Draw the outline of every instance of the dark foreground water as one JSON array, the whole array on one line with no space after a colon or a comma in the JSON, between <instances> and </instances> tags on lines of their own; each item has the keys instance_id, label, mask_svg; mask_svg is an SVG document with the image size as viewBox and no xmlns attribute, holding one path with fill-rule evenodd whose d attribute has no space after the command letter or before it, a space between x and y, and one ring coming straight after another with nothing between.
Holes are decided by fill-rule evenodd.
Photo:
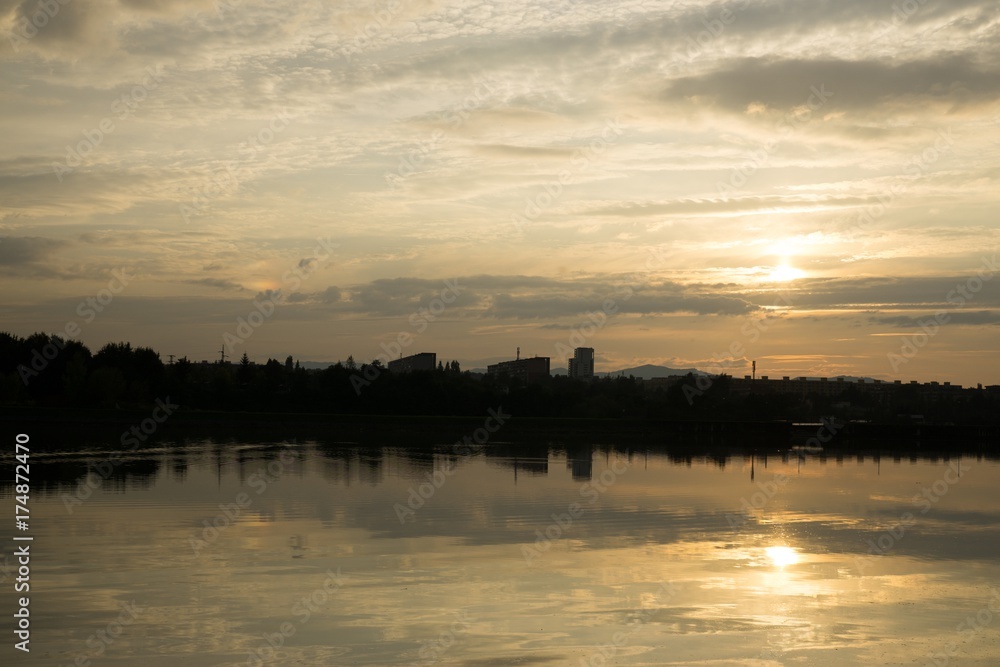
<instances>
[{"instance_id":1,"label":"dark foreground water","mask_svg":"<svg viewBox=\"0 0 1000 667\"><path fill-rule=\"evenodd\" d=\"M13 546L7 547L3 583L6 630L0 660L3 665L159 666L326 665L1000 665L1000 465L973 457L942 459L854 456L841 461L811 455L680 457L617 448L432 450L208 442L162 447L109 464L107 451L31 454L31 654L13 650ZM15 490L5 481L0 502L12 511Z\"/></svg>"}]
</instances>

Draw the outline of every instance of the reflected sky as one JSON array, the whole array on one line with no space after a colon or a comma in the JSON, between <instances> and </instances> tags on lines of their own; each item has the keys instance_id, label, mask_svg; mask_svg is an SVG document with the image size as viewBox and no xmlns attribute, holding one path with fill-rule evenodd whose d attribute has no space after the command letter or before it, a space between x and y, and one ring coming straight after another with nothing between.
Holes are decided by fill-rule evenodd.
<instances>
[{"instance_id":1,"label":"reflected sky","mask_svg":"<svg viewBox=\"0 0 1000 667\"><path fill-rule=\"evenodd\" d=\"M998 462L969 456L948 460L737 456L676 458L615 448L486 450L462 458L442 451L321 446L196 443L137 453L105 480L98 472L105 452L54 453L32 459L34 476L50 471L49 483L33 497L32 646L30 662L15 655L13 664L70 665L81 655L96 665L600 665L756 665L933 664L929 655L948 655L951 664L995 666L1000 649L1000 499L995 492ZM89 468L94 489L86 499L75 496ZM121 605L134 601L138 613L124 619Z\"/></svg>"}]
</instances>

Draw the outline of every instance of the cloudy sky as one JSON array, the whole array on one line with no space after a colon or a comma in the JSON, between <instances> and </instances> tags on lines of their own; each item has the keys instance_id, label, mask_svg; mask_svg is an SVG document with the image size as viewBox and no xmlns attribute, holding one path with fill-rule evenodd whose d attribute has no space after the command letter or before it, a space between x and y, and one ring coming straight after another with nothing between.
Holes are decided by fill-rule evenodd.
<instances>
[{"instance_id":1,"label":"cloudy sky","mask_svg":"<svg viewBox=\"0 0 1000 667\"><path fill-rule=\"evenodd\" d=\"M79 325L81 340L94 349L115 339L198 360L218 357L219 348L260 361L289 354L304 360L371 359L403 335L402 353L434 351L469 368L522 353L551 356L557 368L566 347L595 346L598 371L650 363L748 373L751 358L763 375L837 375L1000 384L1000 280L994 280L1000 236L1000 7L989 1L756 0L728 2L473 2L422 0L339 2L224 0L0 0L0 131L0 277L3 281L2 328L21 335Z\"/></svg>"}]
</instances>

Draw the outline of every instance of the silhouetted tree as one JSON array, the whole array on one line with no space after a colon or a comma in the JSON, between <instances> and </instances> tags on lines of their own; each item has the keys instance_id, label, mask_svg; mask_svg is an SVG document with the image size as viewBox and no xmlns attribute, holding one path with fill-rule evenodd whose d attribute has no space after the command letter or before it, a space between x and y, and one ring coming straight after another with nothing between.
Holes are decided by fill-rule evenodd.
<instances>
[{"instance_id":1,"label":"silhouetted tree","mask_svg":"<svg viewBox=\"0 0 1000 667\"><path fill-rule=\"evenodd\" d=\"M118 368L110 367L100 367L91 374L88 383L88 391L94 398L100 407L109 408L118 407L118 401L124 394L127 387L126 378Z\"/></svg>"},{"instance_id":2,"label":"silhouetted tree","mask_svg":"<svg viewBox=\"0 0 1000 667\"><path fill-rule=\"evenodd\" d=\"M252 367L251 362L246 352L244 352L240 360L239 375L239 380L241 385L246 385L252 380Z\"/></svg>"},{"instance_id":3,"label":"silhouetted tree","mask_svg":"<svg viewBox=\"0 0 1000 667\"><path fill-rule=\"evenodd\" d=\"M885 393L872 393L847 382L836 395L779 393L774 390L735 392L729 376L688 376L662 387L631 377L602 378L585 384L565 377L552 377L528 384L516 378L463 373L457 360L437 363L437 370L386 374L379 359L361 367L362 384L353 357L321 370L306 370L289 355L284 363L272 358L256 367L245 353L237 364L193 364L185 357L166 367L154 350L120 342L106 344L94 355L79 342L37 333L25 339L0 331L0 402L5 405L88 406L128 409L151 405L155 399L168 397L186 407L213 410L263 410L281 412L323 412L348 414L479 415L502 404L507 411L520 417L589 417L680 421L773 420L810 421L828 415L890 423L912 421L911 415L923 415L926 421L996 425L1000 420L1000 392L995 388L963 390L952 398L938 398L915 385L903 385Z\"/></svg>"}]
</instances>

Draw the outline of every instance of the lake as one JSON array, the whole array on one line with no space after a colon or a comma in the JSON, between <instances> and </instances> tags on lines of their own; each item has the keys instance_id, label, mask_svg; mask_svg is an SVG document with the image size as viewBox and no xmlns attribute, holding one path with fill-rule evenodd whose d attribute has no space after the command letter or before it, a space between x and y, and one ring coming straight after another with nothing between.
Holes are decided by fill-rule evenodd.
<instances>
[{"instance_id":1,"label":"lake","mask_svg":"<svg viewBox=\"0 0 1000 667\"><path fill-rule=\"evenodd\" d=\"M42 666L449 665L997 665L1000 648L1000 464L976 455L937 457L925 455L718 452L678 454L620 443L598 446L499 444L408 449L403 441L363 447L311 441L293 443L162 442L110 461L106 448L32 453L30 656L4 645L2 664ZM14 608L12 548L4 561L5 608ZM12 508L15 489L5 481L2 503Z\"/></svg>"}]
</instances>

